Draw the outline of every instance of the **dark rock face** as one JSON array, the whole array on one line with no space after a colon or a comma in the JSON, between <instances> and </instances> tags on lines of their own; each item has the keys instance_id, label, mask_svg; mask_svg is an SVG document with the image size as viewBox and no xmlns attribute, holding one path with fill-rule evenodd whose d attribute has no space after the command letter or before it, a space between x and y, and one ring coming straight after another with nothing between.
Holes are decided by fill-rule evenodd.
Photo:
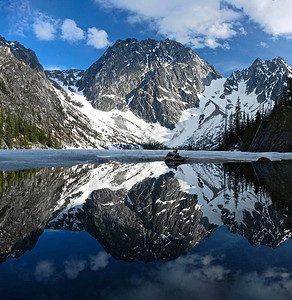
<instances>
[{"instance_id":1,"label":"dark rock face","mask_svg":"<svg viewBox=\"0 0 292 300\"><path fill-rule=\"evenodd\" d=\"M0 80L2 88L0 92L1 105L10 109L14 115L19 114L28 121L33 121L38 127L43 128L50 133L64 144L77 147L81 144L96 146L90 141L99 136L92 129L88 119L83 115L70 106L68 96L64 93L57 94L51 83L44 73L43 68L39 65L36 57L33 51L25 48L16 42L8 42L3 38L0 39ZM65 98L63 102L59 101L61 97Z\"/></svg>"},{"instance_id":2,"label":"dark rock face","mask_svg":"<svg viewBox=\"0 0 292 300\"><path fill-rule=\"evenodd\" d=\"M123 109L128 106L136 115L149 122L159 122L164 126L171 128L179 121L181 111L188 108L198 105L198 94L204 90L205 85L209 85L213 79L221 78L222 76L212 67L206 62L199 58L190 48L186 48L181 44L170 40L158 41L148 39L140 42L135 39L118 40L114 46L110 47L98 61L91 66L77 84L80 90L84 90L85 95L95 108L107 111L114 109Z\"/></svg>"},{"instance_id":3,"label":"dark rock face","mask_svg":"<svg viewBox=\"0 0 292 300\"><path fill-rule=\"evenodd\" d=\"M24 62L32 68L38 71L43 71L43 67L42 66L39 62L35 53L35 52L30 49L25 48L25 47L16 41L14 42L9 41L5 40L1 35L0 38L0 46L4 46L9 47L14 56L18 59Z\"/></svg>"},{"instance_id":4,"label":"dark rock face","mask_svg":"<svg viewBox=\"0 0 292 300\"><path fill-rule=\"evenodd\" d=\"M60 82L63 86L68 87L68 90L72 92L76 92L76 84L80 79L83 76L84 72L83 70L71 69L69 70L62 70L45 71L45 73L49 79L60 84Z\"/></svg>"},{"instance_id":5,"label":"dark rock face","mask_svg":"<svg viewBox=\"0 0 292 300\"><path fill-rule=\"evenodd\" d=\"M270 60L264 61L258 58L254 62L250 68L239 71L233 72L231 76L227 79L224 85L225 88L222 97L225 95L230 95L234 90L238 91L239 82L244 81L246 85L246 91L245 91L247 95L254 91L257 96L258 103L261 103L269 99L275 99L279 97L282 93L285 86L286 81L286 77L288 74L292 75L292 68L280 57Z\"/></svg>"},{"instance_id":6,"label":"dark rock face","mask_svg":"<svg viewBox=\"0 0 292 300\"><path fill-rule=\"evenodd\" d=\"M121 259L127 261L133 261L137 259L146 262L155 260L166 261L174 259L187 252L198 243L202 241L210 235L217 227L216 225L210 225L206 219L202 218L202 214L196 206L197 202L197 196L180 191L178 180L174 178L172 173L168 173L157 178L148 178L133 186L128 193L124 190L112 191L108 189L103 189L95 191L91 194L91 199L87 201L83 208L84 213L81 213L81 219L86 230L99 241L106 250L117 259Z\"/></svg>"},{"instance_id":7,"label":"dark rock face","mask_svg":"<svg viewBox=\"0 0 292 300\"><path fill-rule=\"evenodd\" d=\"M279 152L292 152L292 111L290 107L286 107L281 110L281 112L276 112L269 116L269 122L265 122L259 126L259 129L257 134L249 146L247 151L256 152L266 151Z\"/></svg>"}]
</instances>

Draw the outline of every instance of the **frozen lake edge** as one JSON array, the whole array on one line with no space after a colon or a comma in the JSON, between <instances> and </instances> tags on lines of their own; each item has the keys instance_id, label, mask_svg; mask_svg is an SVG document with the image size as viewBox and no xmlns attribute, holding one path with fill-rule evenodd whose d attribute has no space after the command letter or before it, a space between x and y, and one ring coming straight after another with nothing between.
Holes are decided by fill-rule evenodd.
<instances>
[{"instance_id":1,"label":"frozen lake edge","mask_svg":"<svg viewBox=\"0 0 292 300\"><path fill-rule=\"evenodd\" d=\"M127 163L136 163L152 161L163 161L169 150L86 150L73 149L57 150L25 150L0 150L0 170L16 170L37 168L46 167L68 167L81 164L100 164L111 160L114 161L119 161ZM201 163L210 163L210 161L227 162L231 161L246 162L256 161L261 157L265 157L273 161L292 160L292 153L266 152L251 152L229 151L180 151L179 153L183 156L198 160Z\"/></svg>"}]
</instances>

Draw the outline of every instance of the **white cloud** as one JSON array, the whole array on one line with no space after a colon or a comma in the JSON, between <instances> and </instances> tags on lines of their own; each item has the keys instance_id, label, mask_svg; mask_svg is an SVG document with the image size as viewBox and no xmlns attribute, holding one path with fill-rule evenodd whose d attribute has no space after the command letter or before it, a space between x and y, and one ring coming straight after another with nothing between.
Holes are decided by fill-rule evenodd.
<instances>
[{"instance_id":1,"label":"white cloud","mask_svg":"<svg viewBox=\"0 0 292 300\"><path fill-rule=\"evenodd\" d=\"M24 37L26 32L29 30L31 21L33 14L29 2L26 0L24 0L20 2L16 0L12 0L8 1L8 0L2 2L2 9L7 11L10 24L10 28L9 32L10 34L14 34L18 36Z\"/></svg>"},{"instance_id":2,"label":"white cloud","mask_svg":"<svg viewBox=\"0 0 292 300\"><path fill-rule=\"evenodd\" d=\"M203 1L189 0L180 1L174 0L161 0L158 5L157 0L150 0L146 1L138 0L95 0L96 3L108 8L116 8L127 11L129 14L128 21L132 23L142 23L146 21L152 29L156 29L158 33L165 37L176 40L184 44L188 44L196 48L208 47L213 48L219 47L228 48L226 41L227 40L239 34L242 34L242 26L239 22L243 14L239 11L223 5L220 0L207 0Z\"/></svg>"},{"instance_id":3,"label":"white cloud","mask_svg":"<svg viewBox=\"0 0 292 300\"><path fill-rule=\"evenodd\" d=\"M109 261L109 258L112 257L105 252L99 252L98 254L94 256L90 256L90 269L93 271L97 271L99 269L104 268L108 265Z\"/></svg>"},{"instance_id":4,"label":"white cloud","mask_svg":"<svg viewBox=\"0 0 292 300\"><path fill-rule=\"evenodd\" d=\"M34 17L33 30L35 34L38 39L46 41L50 41L55 39L57 30L59 26L59 21L44 14L39 12L35 13L36 16Z\"/></svg>"},{"instance_id":5,"label":"white cloud","mask_svg":"<svg viewBox=\"0 0 292 300\"><path fill-rule=\"evenodd\" d=\"M33 25L34 32L36 35L38 39L47 41L54 40L55 38L56 29L54 27L51 23L39 20L37 20Z\"/></svg>"},{"instance_id":6,"label":"white cloud","mask_svg":"<svg viewBox=\"0 0 292 300\"><path fill-rule=\"evenodd\" d=\"M250 0L225 0L235 6L243 10L246 15L250 17L252 20L261 25L261 26L266 32L275 36L283 36L288 38L292 38L292 20L291 16L292 8L292 0L262 0L258 1Z\"/></svg>"},{"instance_id":7,"label":"white cloud","mask_svg":"<svg viewBox=\"0 0 292 300\"><path fill-rule=\"evenodd\" d=\"M95 0L96 3L108 9L119 9L128 12L128 22L133 23L143 23L147 22L149 27L161 35L178 41L196 48L208 47L213 49L219 47L229 49L228 40L238 35L248 34L242 24L245 15L257 23L267 32L275 36L284 36L288 38L292 38L292 20L291 16L292 8L292 0L263 0L259 1L251 0L206 0L202 1L194 0L186 0L182 1L174 0L160 0L158 5L157 0Z\"/></svg>"},{"instance_id":8,"label":"white cloud","mask_svg":"<svg viewBox=\"0 0 292 300\"><path fill-rule=\"evenodd\" d=\"M50 65L46 65L42 66L45 68L43 69L47 71L58 70L64 70L75 69L75 67L70 67L62 65L56 65L48 64Z\"/></svg>"},{"instance_id":9,"label":"white cloud","mask_svg":"<svg viewBox=\"0 0 292 300\"><path fill-rule=\"evenodd\" d=\"M28 0L1 0L0 8L6 11L8 16L10 28L10 33L13 34L24 37L28 33L32 31L39 40L46 41L51 41L61 37L64 41L73 42L81 41L86 39L86 44L99 49L105 48L111 44L108 38L108 34L105 30L94 28L96 27L89 28L87 33L79 27L77 25L75 20L71 19L59 20L47 15L40 11L33 8Z\"/></svg>"},{"instance_id":10,"label":"white cloud","mask_svg":"<svg viewBox=\"0 0 292 300\"><path fill-rule=\"evenodd\" d=\"M84 32L81 28L77 27L77 25L75 21L71 19L65 19L61 27L62 33L61 37L65 40L67 40L71 42L76 42L85 39L85 36Z\"/></svg>"},{"instance_id":11,"label":"white cloud","mask_svg":"<svg viewBox=\"0 0 292 300\"><path fill-rule=\"evenodd\" d=\"M93 27L88 29L87 44L88 45L95 47L97 49L101 49L106 47L110 45L111 43L108 39L108 35L106 31L97 29L96 27Z\"/></svg>"}]
</instances>

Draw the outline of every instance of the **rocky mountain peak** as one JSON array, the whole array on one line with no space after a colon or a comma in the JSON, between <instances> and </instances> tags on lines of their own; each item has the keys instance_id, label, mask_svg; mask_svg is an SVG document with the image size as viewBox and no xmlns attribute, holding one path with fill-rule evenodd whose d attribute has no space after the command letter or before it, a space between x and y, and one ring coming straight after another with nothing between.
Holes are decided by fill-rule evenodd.
<instances>
[{"instance_id":1,"label":"rocky mountain peak","mask_svg":"<svg viewBox=\"0 0 292 300\"><path fill-rule=\"evenodd\" d=\"M263 102L270 99L276 99L281 95L283 91L283 87L285 86L286 78L289 74L292 75L292 68L285 62L283 58L279 57L272 60L262 60L259 58L256 59L250 67L241 71L234 71L231 75L226 81L224 85L224 95L230 95L234 91L238 91L240 82L244 82L246 87L245 92L248 95L254 92L259 103Z\"/></svg>"},{"instance_id":2,"label":"rocky mountain peak","mask_svg":"<svg viewBox=\"0 0 292 300\"><path fill-rule=\"evenodd\" d=\"M200 58L190 49L177 42L169 40L158 41L150 39L139 41L135 39L119 40L105 52L103 56L87 70L77 84L79 90L83 89L85 95L95 108L106 111L129 108L139 117L148 122L158 123L171 129L179 120L182 110L198 105L198 96L212 80L223 77L217 71L206 62Z\"/></svg>"},{"instance_id":3,"label":"rocky mountain peak","mask_svg":"<svg viewBox=\"0 0 292 300\"><path fill-rule=\"evenodd\" d=\"M13 55L19 60L24 62L29 65L32 69L34 69L38 71L43 71L43 67L42 66L39 62L35 52L30 49L25 48L25 47L18 42L17 41L11 42L13 41L7 41L4 37L0 36L0 46L2 46L9 47Z\"/></svg>"}]
</instances>

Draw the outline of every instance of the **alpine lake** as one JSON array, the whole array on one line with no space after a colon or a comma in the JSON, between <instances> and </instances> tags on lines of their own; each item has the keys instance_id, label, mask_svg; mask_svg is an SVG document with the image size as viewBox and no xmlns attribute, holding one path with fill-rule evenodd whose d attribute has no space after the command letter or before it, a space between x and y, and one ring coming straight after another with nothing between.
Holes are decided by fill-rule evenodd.
<instances>
[{"instance_id":1,"label":"alpine lake","mask_svg":"<svg viewBox=\"0 0 292 300\"><path fill-rule=\"evenodd\" d=\"M27 150L0 150L0 299L224 299L274 299L292 299L292 153L257 154L229 152L182 152L182 155L194 157L193 163L167 166L163 160L168 151ZM268 156L272 162L257 162L260 156Z\"/></svg>"}]
</instances>

